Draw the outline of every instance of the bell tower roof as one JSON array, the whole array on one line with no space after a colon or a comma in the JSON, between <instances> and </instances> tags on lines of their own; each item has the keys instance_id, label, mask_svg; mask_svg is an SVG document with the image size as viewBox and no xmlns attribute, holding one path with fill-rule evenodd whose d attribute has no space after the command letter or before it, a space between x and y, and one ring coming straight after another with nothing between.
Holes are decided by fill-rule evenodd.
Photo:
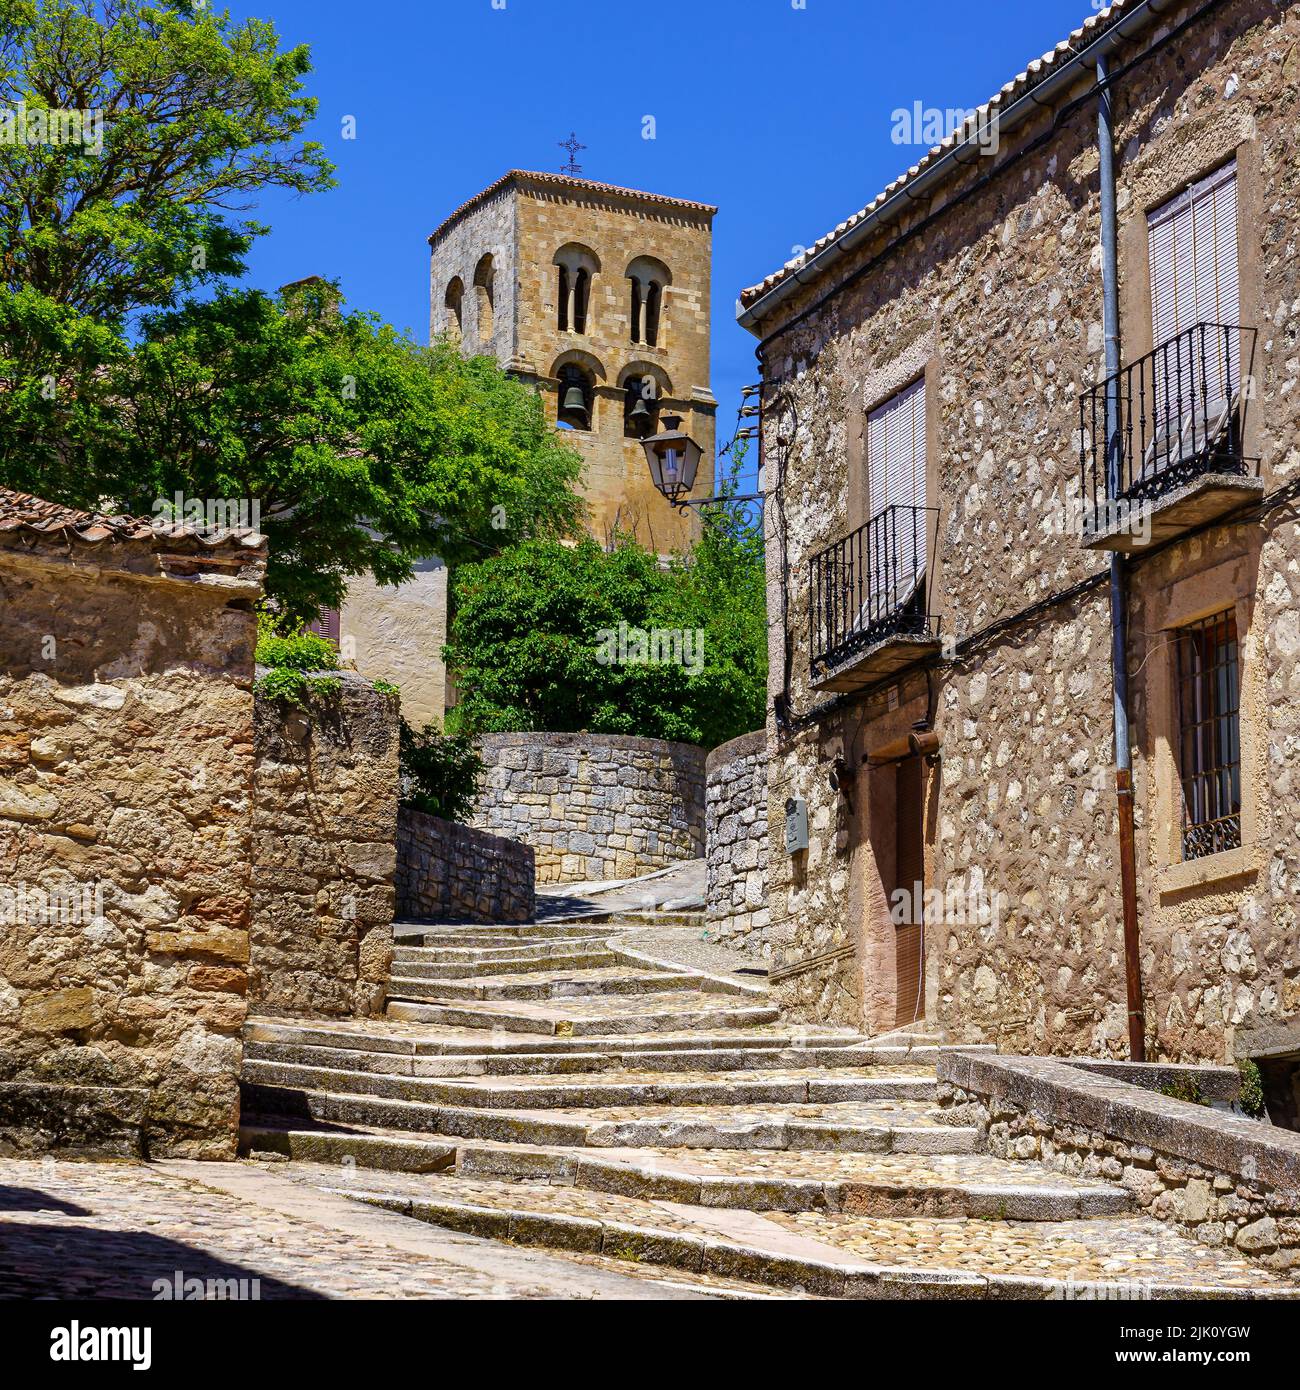
<instances>
[{"instance_id":1,"label":"bell tower roof","mask_svg":"<svg viewBox=\"0 0 1300 1390\"><path fill-rule=\"evenodd\" d=\"M714 205L608 184L568 175L516 169L508 172L455 209L428 237L430 245L435 244L466 215L508 187L529 188L551 192L566 190L576 195L594 195L615 201L626 200L629 205L657 205L688 211L710 220L719 211Z\"/></svg>"}]
</instances>

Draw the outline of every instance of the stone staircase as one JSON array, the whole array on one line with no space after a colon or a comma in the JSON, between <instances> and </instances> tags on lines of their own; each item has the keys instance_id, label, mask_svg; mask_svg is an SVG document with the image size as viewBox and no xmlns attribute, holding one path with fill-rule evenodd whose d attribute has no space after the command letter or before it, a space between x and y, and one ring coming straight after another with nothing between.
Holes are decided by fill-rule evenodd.
<instances>
[{"instance_id":1,"label":"stone staircase","mask_svg":"<svg viewBox=\"0 0 1300 1390\"><path fill-rule=\"evenodd\" d=\"M988 1157L976 1130L945 1122L935 1109L937 1040L913 1030L873 1041L844 1030L784 1025L763 990L700 947L701 924L689 914L657 919L653 955L643 944L648 920L631 915L525 926L400 927L385 1020L314 1023L255 1018L245 1032L243 1149L309 1184L455 1231L559 1251L578 1261L660 1268L721 1297L1295 1297L1297 1287L1137 1213L1125 1188ZM664 950L664 936L678 936L682 949Z\"/></svg>"}]
</instances>

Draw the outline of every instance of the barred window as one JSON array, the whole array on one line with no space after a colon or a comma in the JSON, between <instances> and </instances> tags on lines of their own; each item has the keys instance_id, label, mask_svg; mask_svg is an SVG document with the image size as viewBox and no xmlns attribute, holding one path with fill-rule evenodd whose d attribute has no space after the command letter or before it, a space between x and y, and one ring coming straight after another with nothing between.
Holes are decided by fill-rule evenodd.
<instances>
[{"instance_id":1,"label":"barred window","mask_svg":"<svg viewBox=\"0 0 1300 1390\"><path fill-rule=\"evenodd\" d=\"M1183 860L1192 860L1241 846L1241 770L1239 712L1239 649L1235 613L1230 609L1176 631L1180 774L1183 798L1182 825Z\"/></svg>"}]
</instances>

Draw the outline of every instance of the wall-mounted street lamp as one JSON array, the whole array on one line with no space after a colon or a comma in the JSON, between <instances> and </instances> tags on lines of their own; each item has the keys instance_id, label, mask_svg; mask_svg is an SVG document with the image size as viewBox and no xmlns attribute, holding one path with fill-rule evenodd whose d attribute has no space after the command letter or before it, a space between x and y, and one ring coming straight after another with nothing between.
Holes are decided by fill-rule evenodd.
<instances>
[{"instance_id":1,"label":"wall-mounted street lamp","mask_svg":"<svg viewBox=\"0 0 1300 1390\"><path fill-rule=\"evenodd\" d=\"M663 431L644 439L643 444L655 487L675 509L684 511L691 507L699 507L721 502L750 502L760 500L764 493L690 500L685 496L693 489L703 452L702 447L681 429L681 416L663 415Z\"/></svg>"}]
</instances>

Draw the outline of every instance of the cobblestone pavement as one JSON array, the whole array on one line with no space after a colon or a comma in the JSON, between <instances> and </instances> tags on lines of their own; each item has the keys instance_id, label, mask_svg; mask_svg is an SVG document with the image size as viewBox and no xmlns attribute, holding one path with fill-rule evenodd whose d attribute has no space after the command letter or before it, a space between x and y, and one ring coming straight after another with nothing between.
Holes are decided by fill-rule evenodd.
<instances>
[{"instance_id":1,"label":"cobblestone pavement","mask_svg":"<svg viewBox=\"0 0 1300 1390\"><path fill-rule=\"evenodd\" d=\"M1300 1287L1144 1216L1126 1188L989 1156L979 1131L936 1111L934 1069L941 1044L917 1030L868 1041L841 1030L794 1029L775 1016L762 985L720 961L685 903L648 920L636 895L649 893L662 908L682 886L663 874L653 882L548 894L548 919L534 927L402 926L386 1020L345 1025L254 1020L247 1032L244 1149L286 1185L368 1208L412 1227L468 1233L517 1248L561 1252L592 1272L631 1267L741 1283L791 1295L848 1297L1065 1296L1073 1283L1101 1283L1156 1297L1297 1297ZM595 925L556 921L598 901L615 911Z\"/></svg>"},{"instance_id":2,"label":"cobblestone pavement","mask_svg":"<svg viewBox=\"0 0 1300 1390\"><path fill-rule=\"evenodd\" d=\"M582 1267L568 1258L526 1251L418 1224L289 1180L261 1165L180 1163L161 1164L0 1160L0 1298L151 1299L190 1280L203 1281L207 1295L289 1299L525 1299L751 1297L764 1292L740 1281L701 1278L682 1272L598 1261Z\"/></svg>"},{"instance_id":3,"label":"cobblestone pavement","mask_svg":"<svg viewBox=\"0 0 1300 1390\"><path fill-rule=\"evenodd\" d=\"M1158 1221L1141 1217L1030 1223L980 1220L885 1220L819 1213L772 1213L768 1219L791 1230L876 1261L912 1266L1092 1282L1171 1284L1191 1287L1278 1290L1295 1288L1232 1253L1198 1244Z\"/></svg>"}]
</instances>

